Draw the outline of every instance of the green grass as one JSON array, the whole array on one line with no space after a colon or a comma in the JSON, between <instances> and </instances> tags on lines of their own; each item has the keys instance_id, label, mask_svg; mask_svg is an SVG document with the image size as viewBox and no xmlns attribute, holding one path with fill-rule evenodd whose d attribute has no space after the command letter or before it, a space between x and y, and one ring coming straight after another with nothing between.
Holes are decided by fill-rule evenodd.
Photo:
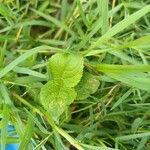
<instances>
[{"instance_id":1,"label":"green grass","mask_svg":"<svg viewBox=\"0 0 150 150\"><path fill-rule=\"evenodd\" d=\"M0 106L1 120L0 125L1 129L0 136L1 150L5 150L6 143L19 142L19 150L72 150L76 149L81 150L149 150L150 148L150 51L150 4L149 0L84 0L37 0L27 1L12 0L0 2ZM83 90L91 90L94 77L100 83L99 87L92 94L88 91L85 99L79 100L76 99L64 112L56 122L50 114L40 103L40 93L42 86L51 79L48 68L48 59L56 53L79 54L84 58L84 71L92 75L92 82L88 83L84 82L80 84ZM10 137L7 131L8 123L14 125L15 129L15 133L18 137ZM80 87L74 88L80 90Z\"/></svg>"}]
</instances>

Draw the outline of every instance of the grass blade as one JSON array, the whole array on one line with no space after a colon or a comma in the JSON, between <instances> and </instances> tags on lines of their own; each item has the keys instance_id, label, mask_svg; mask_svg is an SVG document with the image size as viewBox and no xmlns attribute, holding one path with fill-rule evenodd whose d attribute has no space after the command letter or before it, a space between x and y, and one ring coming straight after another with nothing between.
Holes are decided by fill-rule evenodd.
<instances>
[{"instance_id":1,"label":"grass blade","mask_svg":"<svg viewBox=\"0 0 150 150\"><path fill-rule=\"evenodd\" d=\"M101 12L102 26L101 31L103 36L108 30L109 26L108 10L108 0L100 0Z\"/></svg>"},{"instance_id":2,"label":"grass blade","mask_svg":"<svg viewBox=\"0 0 150 150\"><path fill-rule=\"evenodd\" d=\"M45 79L47 78L46 75L43 74L36 71L31 70L31 69L21 67L17 67L17 65L13 70L14 72L23 74L27 74L31 76L40 78Z\"/></svg>"},{"instance_id":3,"label":"grass blade","mask_svg":"<svg viewBox=\"0 0 150 150\"><path fill-rule=\"evenodd\" d=\"M116 80L126 84L129 86L134 87L148 91L150 91L150 78L136 77L132 75L129 75L129 72L128 74L126 73L122 74L124 73L118 73L120 74L114 73L106 73L107 75L114 79L116 79Z\"/></svg>"},{"instance_id":4,"label":"grass blade","mask_svg":"<svg viewBox=\"0 0 150 150\"><path fill-rule=\"evenodd\" d=\"M91 44L90 48L88 49L90 50L96 47L104 42L105 42L112 38L112 37L126 28L130 25L132 24L145 15L150 12L150 5L148 5L144 7L138 11L128 17L124 19L120 22L114 26L105 34L95 42Z\"/></svg>"},{"instance_id":5,"label":"grass blade","mask_svg":"<svg viewBox=\"0 0 150 150\"><path fill-rule=\"evenodd\" d=\"M2 117L2 122L1 137L1 150L5 150L7 142L8 130L8 125L10 116L9 107L8 105L4 104L3 113L2 115L3 119Z\"/></svg>"},{"instance_id":6,"label":"grass blade","mask_svg":"<svg viewBox=\"0 0 150 150\"><path fill-rule=\"evenodd\" d=\"M81 16L83 21L87 28L89 28L89 24L84 13L81 2L80 0L77 0L78 10Z\"/></svg>"},{"instance_id":7,"label":"grass blade","mask_svg":"<svg viewBox=\"0 0 150 150\"><path fill-rule=\"evenodd\" d=\"M123 72L128 73L126 72L130 73L133 72L131 73L146 72L150 72L150 65L114 65L100 64L102 65L97 65L96 68L98 71L112 73L121 73Z\"/></svg>"},{"instance_id":8,"label":"grass blade","mask_svg":"<svg viewBox=\"0 0 150 150\"><path fill-rule=\"evenodd\" d=\"M11 101L9 97L9 95L7 91L7 89L3 83L0 83L0 94L3 98L4 103L3 108L2 118L2 122L1 137L1 150L5 150L6 146L7 138L8 125L10 116L10 106L12 105Z\"/></svg>"},{"instance_id":9,"label":"grass blade","mask_svg":"<svg viewBox=\"0 0 150 150\"><path fill-rule=\"evenodd\" d=\"M34 131L34 123L31 117L28 117L28 119L25 131L23 138L22 138L19 146L19 150L27 150L28 148L28 146L30 142L32 135L32 134Z\"/></svg>"},{"instance_id":10,"label":"grass blade","mask_svg":"<svg viewBox=\"0 0 150 150\"><path fill-rule=\"evenodd\" d=\"M34 9L31 9L31 10L40 16L46 19L47 20L52 22L53 23L57 26L64 29L65 30L73 36L77 35L69 28L64 24L58 20L53 17L49 15L47 15L41 12Z\"/></svg>"},{"instance_id":11,"label":"grass blade","mask_svg":"<svg viewBox=\"0 0 150 150\"><path fill-rule=\"evenodd\" d=\"M50 48L49 46L41 46L37 47L27 51L27 52L17 58L12 62L5 67L5 68L0 71L0 78L2 78L4 76L16 66L23 61L26 60L26 59L34 54L39 53L37 52L43 51L47 49L51 49Z\"/></svg>"},{"instance_id":12,"label":"grass blade","mask_svg":"<svg viewBox=\"0 0 150 150\"><path fill-rule=\"evenodd\" d=\"M42 147L47 141L51 135L49 135L39 143L33 150L41 150Z\"/></svg>"},{"instance_id":13,"label":"grass blade","mask_svg":"<svg viewBox=\"0 0 150 150\"><path fill-rule=\"evenodd\" d=\"M130 95L133 91L133 89L129 89L128 91L117 100L117 102L114 102L116 103L112 106L111 110L115 109L117 107L121 104L122 104L122 103L126 98L130 96Z\"/></svg>"},{"instance_id":14,"label":"grass blade","mask_svg":"<svg viewBox=\"0 0 150 150\"><path fill-rule=\"evenodd\" d=\"M147 133L142 133L129 135L117 137L116 140L121 141L125 141L132 140L138 138L149 137L150 136L150 132L145 132Z\"/></svg>"}]
</instances>

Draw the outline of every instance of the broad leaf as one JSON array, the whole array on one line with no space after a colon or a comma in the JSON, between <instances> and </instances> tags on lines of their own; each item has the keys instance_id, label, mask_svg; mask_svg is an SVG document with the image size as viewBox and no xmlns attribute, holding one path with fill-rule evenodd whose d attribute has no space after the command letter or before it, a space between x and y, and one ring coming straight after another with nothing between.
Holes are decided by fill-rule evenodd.
<instances>
[{"instance_id":1,"label":"broad leaf","mask_svg":"<svg viewBox=\"0 0 150 150\"><path fill-rule=\"evenodd\" d=\"M48 65L48 70L54 80L61 79L66 87L73 87L78 84L82 76L83 68L83 59L82 57L78 55L68 54L63 54L59 53L54 55L50 58Z\"/></svg>"},{"instance_id":2,"label":"broad leaf","mask_svg":"<svg viewBox=\"0 0 150 150\"><path fill-rule=\"evenodd\" d=\"M64 86L62 81L60 79L59 83L58 81L51 80L53 81L50 81L43 86L41 90L40 97L41 102L45 109L49 111L49 112L55 120L62 114L67 107L68 106L73 102L76 97L76 93L74 89L69 87L66 87Z\"/></svg>"},{"instance_id":3,"label":"broad leaf","mask_svg":"<svg viewBox=\"0 0 150 150\"><path fill-rule=\"evenodd\" d=\"M76 87L77 95L77 99L80 100L86 99L86 98L90 96L90 94L92 94L96 92L100 84L98 77L89 73L84 73L84 74L80 82Z\"/></svg>"}]
</instances>

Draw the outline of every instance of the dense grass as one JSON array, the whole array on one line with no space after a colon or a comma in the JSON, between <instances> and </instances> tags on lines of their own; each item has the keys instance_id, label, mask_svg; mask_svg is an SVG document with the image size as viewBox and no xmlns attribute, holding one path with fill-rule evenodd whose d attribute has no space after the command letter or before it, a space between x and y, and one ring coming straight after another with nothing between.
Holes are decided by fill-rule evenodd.
<instances>
[{"instance_id":1,"label":"dense grass","mask_svg":"<svg viewBox=\"0 0 150 150\"><path fill-rule=\"evenodd\" d=\"M19 150L27 150L32 149L37 150L42 149L53 150L72 150L76 149L83 150L101 150L105 149L109 150L113 149L130 150L150 150L150 4L149 0L85 0L39 0L27 1L12 0L6 3L0 1L0 90L1 124L1 150L5 150L5 143L20 142ZM54 54L59 52L70 53L80 53L84 58L84 70L96 76L100 82L100 85L96 92L83 100L76 100L60 118L58 122L53 121L51 117L46 110L44 110L39 101L39 95L41 88L49 79L47 72L47 60ZM13 124L16 130L12 133L13 135L17 133L18 137L12 137L7 132L7 128L8 124Z\"/></svg>"}]
</instances>

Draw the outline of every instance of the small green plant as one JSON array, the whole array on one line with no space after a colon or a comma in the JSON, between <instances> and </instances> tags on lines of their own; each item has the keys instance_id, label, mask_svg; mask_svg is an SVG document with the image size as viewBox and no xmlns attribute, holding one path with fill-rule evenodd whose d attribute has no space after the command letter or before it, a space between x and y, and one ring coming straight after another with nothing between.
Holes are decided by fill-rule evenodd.
<instances>
[{"instance_id":1,"label":"small green plant","mask_svg":"<svg viewBox=\"0 0 150 150\"><path fill-rule=\"evenodd\" d=\"M55 54L49 59L48 66L48 72L50 76L52 79L42 87L40 95L40 100L45 109L49 112L56 121L58 118L64 111L75 99L77 94L74 88L79 82L82 76L83 72L83 59L80 55L66 54Z\"/></svg>"}]
</instances>

